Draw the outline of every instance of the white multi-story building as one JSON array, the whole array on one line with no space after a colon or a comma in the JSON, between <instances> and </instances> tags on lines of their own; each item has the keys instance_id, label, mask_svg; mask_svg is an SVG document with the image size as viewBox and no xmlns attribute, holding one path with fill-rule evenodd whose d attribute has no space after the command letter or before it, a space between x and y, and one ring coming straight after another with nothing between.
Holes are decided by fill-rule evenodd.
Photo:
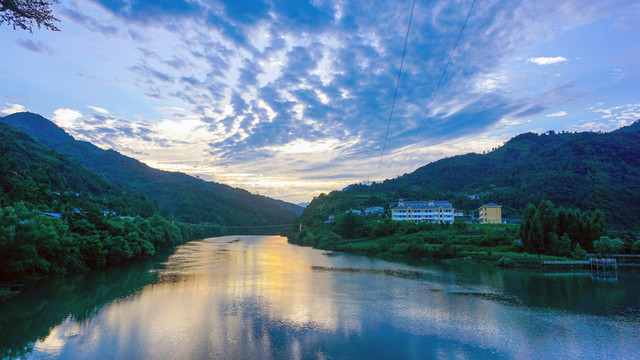
<instances>
[{"instance_id":1,"label":"white multi-story building","mask_svg":"<svg viewBox=\"0 0 640 360\"><path fill-rule=\"evenodd\" d=\"M401 221L413 221L417 223L421 222L440 223L453 223L454 219L454 209L451 203L447 201L436 201L432 200L426 201L403 201L403 199L399 199L398 204L390 208L392 216L392 220Z\"/></svg>"}]
</instances>

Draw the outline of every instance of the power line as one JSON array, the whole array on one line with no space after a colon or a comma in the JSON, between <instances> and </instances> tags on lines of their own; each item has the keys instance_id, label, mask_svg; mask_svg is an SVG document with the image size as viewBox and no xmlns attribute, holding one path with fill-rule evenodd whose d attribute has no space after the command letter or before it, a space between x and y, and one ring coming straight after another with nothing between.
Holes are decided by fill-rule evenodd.
<instances>
[{"instance_id":1,"label":"power line","mask_svg":"<svg viewBox=\"0 0 640 360\"><path fill-rule=\"evenodd\" d=\"M388 137L392 118L398 91L399 83L401 76L404 61L408 40L414 9L416 0L413 0L407 31L401 60L400 68L398 73L392 105L385 137L377 171L376 175L376 179L378 178L382 161L386 147Z\"/></svg>"},{"instance_id":2,"label":"power line","mask_svg":"<svg viewBox=\"0 0 640 360\"><path fill-rule=\"evenodd\" d=\"M422 119L417 130L410 147L414 146L417 140L418 135L423 125L425 119L429 116L429 112L431 108L433 102L437 94L445 76L447 70L451 62L456 49L458 45L476 2L476 0L473 1L466 17L460 31L450 55L434 92L428 104L425 116ZM407 161L409 155L407 154L401 164ZM400 173L395 173L398 175Z\"/></svg>"}]
</instances>

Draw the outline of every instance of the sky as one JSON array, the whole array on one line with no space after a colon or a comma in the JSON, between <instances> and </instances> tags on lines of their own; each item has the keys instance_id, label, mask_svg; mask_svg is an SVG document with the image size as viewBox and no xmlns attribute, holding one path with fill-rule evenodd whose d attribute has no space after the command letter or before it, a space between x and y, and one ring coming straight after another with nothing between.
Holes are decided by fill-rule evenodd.
<instances>
[{"instance_id":1,"label":"sky","mask_svg":"<svg viewBox=\"0 0 640 360\"><path fill-rule=\"evenodd\" d=\"M76 138L130 156L158 169L178 171L293 203L307 202L322 192L336 191L350 184L394 178L440 158L473 152L490 151L519 133L555 131L609 131L629 124L640 117L640 1L484 0L470 0L417 0L411 17L412 0L294 0L158 0L62 0L52 7L60 32L34 28L33 33L0 24L0 116L27 110L48 118Z\"/></svg>"}]
</instances>

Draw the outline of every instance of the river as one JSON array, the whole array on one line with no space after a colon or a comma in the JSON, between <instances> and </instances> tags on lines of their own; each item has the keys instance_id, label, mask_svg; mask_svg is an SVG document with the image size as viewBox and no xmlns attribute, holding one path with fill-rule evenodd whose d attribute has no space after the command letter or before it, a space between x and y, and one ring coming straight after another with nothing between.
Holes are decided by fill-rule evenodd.
<instances>
[{"instance_id":1,"label":"river","mask_svg":"<svg viewBox=\"0 0 640 360\"><path fill-rule=\"evenodd\" d=\"M619 270L617 278L605 280L590 277L589 270L573 273L549 273L477 265L411 264L353 255L332 253L288 244L284 238L275 236L229 236L190 242L166 254L120 267L69 278L50 280L30 285L18 296L0 301L0 357L32 359L412 359L578 359L595 358L638 359L640 352L640 273L636 270Z\"/></svg>"}]
</instances>

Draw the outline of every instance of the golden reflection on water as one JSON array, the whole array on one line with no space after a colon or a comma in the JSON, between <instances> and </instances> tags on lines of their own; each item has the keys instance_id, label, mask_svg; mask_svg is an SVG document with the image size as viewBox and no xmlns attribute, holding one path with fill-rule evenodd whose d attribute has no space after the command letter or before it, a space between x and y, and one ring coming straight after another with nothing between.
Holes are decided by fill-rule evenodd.
<instances>
[{"instance_id":1,"label":"golden reflection on water","mask_svg":"<svg viewBox=\"0 0 640 360\"><path fill-rule=\"evenodd\" d=\"M337 312L333 296L321 296L332 292L332 277L312 271L308 259L292 258L292 253L278 250L283 246L270 247L268 242L281 243L284 239L277 237L264 237L248 243L228 243L229 238L219 238L190 243L179 248L158 273L158 282L145 288L131 299L105 306L99 319L104 324L95 324L87 331L97 331L101 328L114 329L119 339L115 353L125 356L134 348L148 358L200 358L209 354L219 354L229 357L246 353L248 347L267 354L272 340L268 338L268 331L259 338L254 332L259 325L253 319L257 313L269 322L302 329L311 328L322 331L337 331ZM134 346L126 339L134 339L143 346ZM150 348L144 344L154 344Z\"/></svg>"},{"instance_id":2,"label":"golden reflection on water","mask_svg":"<svg viewBox=\"0 0 640 360\"><path fill-rule=\"evenodd\" d=\"M281 244L285 240L280 237L254 237L254 242L234 242L234 237L212 239L191 243L178 249L177 253L168 259L165 269L160 271L158 284L143 290L140 296L154 298L158 291L169 291L177 296L183 292L187 297L182 301L190 307L200 310L216 306L226 306L230 312L239 311L245 302L255 303L266 310L265 314L276 321L283 321L293 326L310 326L327 330L335 330L337 325L335 305L330 297L323 297L322 293L333 293L332 277L314 272L308 264L312 262L307 251L294 254ZM167 314L177 312L184 317L183 309L170 307L164 310Z\"/></svg>"},{"instance_id":3,"label":"golden reflection on water","mask_svg":"<svg viewBox=\"0 0 640 360\"><path fill-rule=\"evenodd\" d=\"M516 299L500 292L506 285L500 272L481 274L482 281L470 281L452 272L394 264L367 258L341 255L333 257L316 250L288 245L285 238L270 236L241 236L206 239L179 246L157 272L157 281L131 296L105 305L97 315L79 325L70 318L53 329L47 338L34 346L40 353L68 358L89 357L108 352L109 358L188 359L213 358L301 358L313 347L319 352L315 358L322 358L333 343L337 352L345 350L340 345L371 347L366 341L387 342L387 346L395 346L395 339L409 339L407 344L416 348L401 349L406 357L422 358L424 354L411 351L431 349L434 358L467 358L471 347L480 354L489 349L508 358L530 358L551 354L550 349L569 356L582 354L592 335L600 339L600 346L634 349L633 339L640 335L637 327L608 319L527 309ZM62 353L69 342L75 342L69 353Z\"/></svg>"}]
</instances>

